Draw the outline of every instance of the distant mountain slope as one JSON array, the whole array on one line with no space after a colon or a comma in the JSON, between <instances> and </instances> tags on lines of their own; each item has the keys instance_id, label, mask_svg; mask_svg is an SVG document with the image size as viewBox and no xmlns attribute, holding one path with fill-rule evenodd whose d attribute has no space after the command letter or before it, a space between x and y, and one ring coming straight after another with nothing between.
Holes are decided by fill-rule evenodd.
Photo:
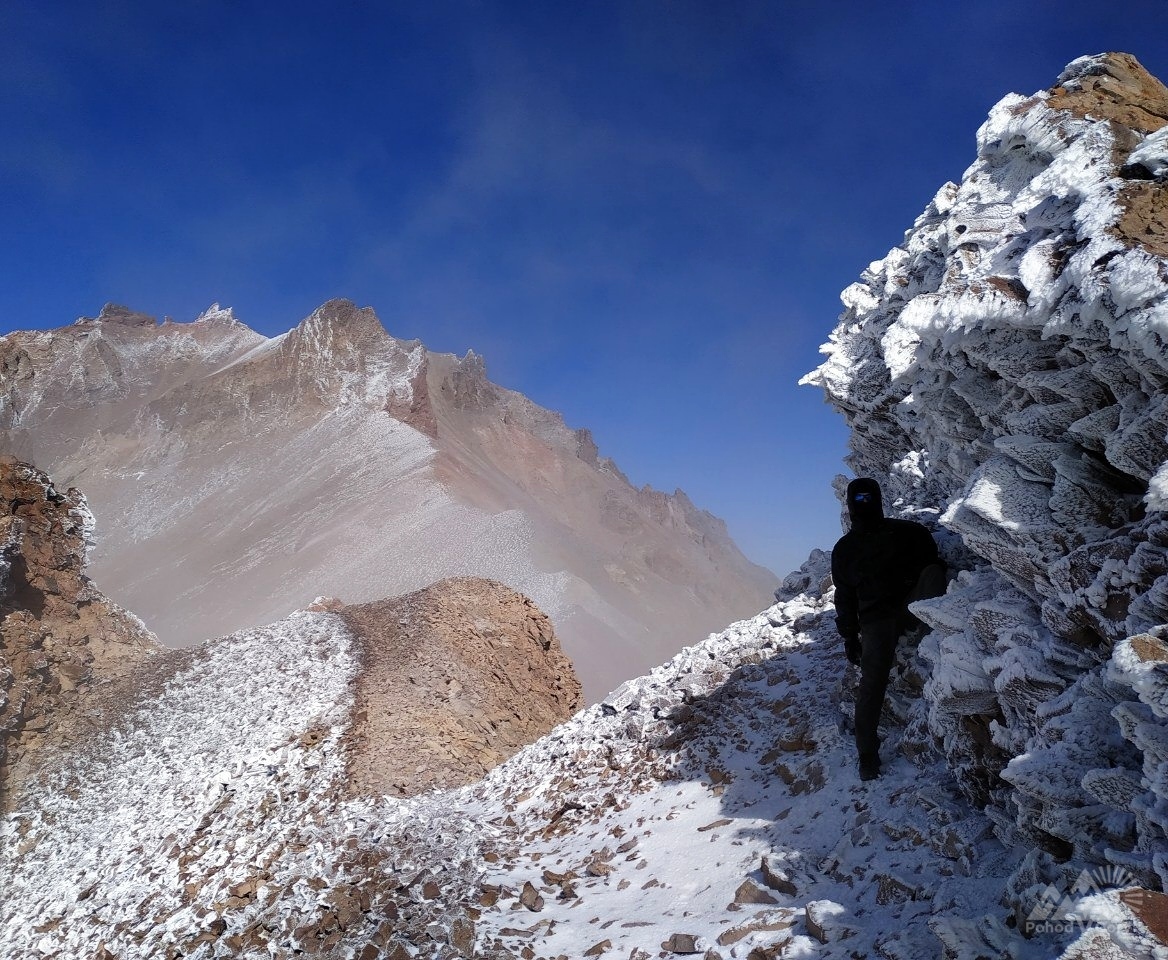
<instances>
[{"instance_id":1,"label":"distant mountain slope","mask_svg":"<svg viewBox=\"0 0 1168 960\"><path fill-rule=\"evenodd\" d=\"M12 333L0 339L0 449L30 460L65 483L82 485L102 525L93 574L115 598L139 614L166 644L180 646L280 617L323 593L356 603L417 589L446 576L473 575L500 580L529 595L550 615L592 699L723 623L766 606L775 578L740 555L719 520L693 506L684 495L634 489L583 431L569 430L557 415L487 380L482 361L472 354L460 360L389 336L371 310L333 300L281 337L266 339L215 306L192 324L162 323L116 306L57 331Z\"/></svg>"}]
</instances>

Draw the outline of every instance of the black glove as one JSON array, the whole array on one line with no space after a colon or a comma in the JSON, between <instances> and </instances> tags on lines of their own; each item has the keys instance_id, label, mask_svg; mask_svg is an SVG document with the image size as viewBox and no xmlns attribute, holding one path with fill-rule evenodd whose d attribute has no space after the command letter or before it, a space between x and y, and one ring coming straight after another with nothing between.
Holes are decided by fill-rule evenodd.
<instances>
[{"instance_id":1,"label":"black glove","mask_svg":"<svg viewBox=\"0 0 1168 960\"><path fill-rule=\"evenodd\" d=\"M861 662L861 655L862 649L859 637L844 637L845 654L849 662L855 665L859 666Z\"/></svg>"}]
</instances>

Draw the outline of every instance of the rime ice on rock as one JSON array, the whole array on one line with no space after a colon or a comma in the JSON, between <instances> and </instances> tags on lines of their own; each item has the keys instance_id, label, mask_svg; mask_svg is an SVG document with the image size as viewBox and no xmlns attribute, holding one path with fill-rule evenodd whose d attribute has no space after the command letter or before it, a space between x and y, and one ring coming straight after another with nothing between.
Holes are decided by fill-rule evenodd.
<instances>
[{"instance_id":1,"label":"rime ice on rock","mask_svg":"<svg viewBox=\"0 0 1168 960\"><path fill-rule=\"evenodd\" d=\"M934 629L919 648L928 676L913 725L921 748L940 747L966 792L996 820L1000 837L1081 865L1113 865L1152 885L1168 882L1168 777L1158 758L1168 756L1168 719L1156 712L1164 667L1134 664L1131 638L1168 620L1168 252L1164 178L1168 168L1168 91L1127 54L1106 54L1073 61L1050 92L1004 98L978 132L976 159L958 184L945 184L896 249L870 266L842 296L845 312L823 351L828 357L804 382L819 385L852 427L850 464L856 473L887 479L896 511L917 517L925 508L941 510L940 527L959 536L966 555L939 536L953 566L964 570L946 596L920 605L919 616Z\"/></svg>"}]
</instances>

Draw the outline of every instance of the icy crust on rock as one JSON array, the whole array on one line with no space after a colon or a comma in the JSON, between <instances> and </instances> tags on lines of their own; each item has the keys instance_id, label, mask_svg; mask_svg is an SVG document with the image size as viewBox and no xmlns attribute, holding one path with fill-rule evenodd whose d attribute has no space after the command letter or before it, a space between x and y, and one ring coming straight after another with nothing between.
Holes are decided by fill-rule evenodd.
<instances>
[{"instance_id":1,"label":"icy crust on rock","mask_svg":"<svg viewBox=\"0 0 1168 960\"><path fill-rule=\"evenodd\" d=\"M1168 125L1152 134L1148 135L1141 145L1131 153L1128 163L1142 168L1152 179L1161 180L1168 176Z\"/></svg>"},{"instance_id":2,"label":"icy crust on rock","mask_svg":"<svg viewBox=\"0 0 1168 960\"><path fill-rule=\"evenodd\" d=\"M1163 88L1125 54L1076 60L1050 93L1004 98L978 132L977 158L958 184L946 184L895 248L842 294L845 311L824 350L827 359L803 381L820 386L851 427L851 468L884 481L894 511L932 524L952 569L962 571L945 597L919 605L919 615L932 629L918 650L926 682L909 728L920 750L940 750L967 795L986 809L1001 840L1033 851L1027 890L1087 867L1112 868L1157 889L1168 880L1165 833L1168 785L1158 765L1168 730L1144 698L1155 670L1125 667L1125 641L1168 622L1168 265L1158 244L1165 133L1116 121L1129 106L1142 117L1166 115ZM1068 91L1081 100L1063 108ZM1088 98L1101 91L1098 112ZM1151 205L1136 206L1150 189Z\"/></svg>"},{"instance_id":3,"label":"icy crust on rock","mask_svg":"<svg viewBox=\"0 0 1168 960\"><path fill-rule=\"evenodd\" d=\"M25 793L0 828L0 856L7 892L0 903L1 957L95 956L101 944L116 956L161 955L162 948L188 942L214 920L211 904L239 895L262 906L264 893L231 894L230 888L263 873L266 884L290 883L283 910L314 902L318 892L289 878L327 875L321 860L327 855L304 844L303 837L343 769L338 739L345 723L355 665L343 621L331 614L299 613L271 627L242 633L208 645L172 675L156 699L145 701L61 768L47 771Z\"/></svg>"}]
</instances>

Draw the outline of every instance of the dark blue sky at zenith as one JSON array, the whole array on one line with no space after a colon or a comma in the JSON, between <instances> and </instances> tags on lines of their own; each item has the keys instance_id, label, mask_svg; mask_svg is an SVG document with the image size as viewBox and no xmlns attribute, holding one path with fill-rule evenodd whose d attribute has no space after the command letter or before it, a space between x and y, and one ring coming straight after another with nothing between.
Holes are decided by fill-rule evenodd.
<instances>
[{"instance_id":1,"label":"dark blue sky at zenith","mask_svg":"<svg viewBox=\"0 0 1168 960\"><path fill-rule=\"evenodd\" d=\"M0 331L65 325L111 301L189 321L216 300L267 336L285 331L332 296L372 306L394 336L420 339L434 350L485 355L489 376L586 427L635 484L682 490L723 519L747 554L782 575L840 532L830 478L843 470L846 432L817 389L797 386L840 313L839 292L892 247L945 180L957 180L974 158L974 132L1000 97L1048 88L1070 59L1107 50L1132 52L1155 75L1168 79L1168 35L1162 2L835 3L637 2L226 3L40 3L6 0L0 12Z\"/></svg>"}]
</instances>

